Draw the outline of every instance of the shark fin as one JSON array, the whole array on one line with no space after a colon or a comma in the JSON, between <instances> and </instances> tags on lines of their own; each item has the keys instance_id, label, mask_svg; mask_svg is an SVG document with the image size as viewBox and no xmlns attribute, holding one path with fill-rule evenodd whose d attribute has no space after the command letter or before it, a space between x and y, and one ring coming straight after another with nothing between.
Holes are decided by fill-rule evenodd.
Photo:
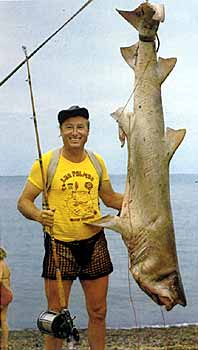
<instances>
[{"instance_id":1,"label":"shark fin","mask_svg":"<svg viewBox=\"0 0 198 350\"><path fill-rule=\"evenodd\" d=\"M112 230L120 233L121 232L119 222L120 222L120 218L118 216L114 216L108 215L97 220L86 222L84 222L85 224L95 226L104 227L104 228Z\"/></svg>"},{"instance_id":2,"label":"shark fin","mask_svg":"<svg viewBox=\"0 0 198 350\"><path fill-rule=\"evenodd\" d=\"M130 123L129 118L129 112L126 112L124 107L119 107L115 112L111 113L111 115L118 123L119 127L125 135L127 135L129 131L129 121Z\"/></svg>"},{"instance_id":3,"label":"shark fin","mask_svg":"<svg viewBox=\"0 0 198 350\"><path fill-rule=\"evenodd\" d=\"M138 43L135 44L129 47L124 47L120 48L121 52L122 55L125 60L131 68L135 69L136 59L137 57Z\"/></svg>"},{"instance_id":4,"label":"shark fin","mask_svg":"<svg viewBox=\"0 0 198 350\"><path fill-rule=\"evenodd\" d=\"M122 128L119 126L119 139L121 143L121 147L124 147L125 143L126 135Z\"/></svg>"},{"instance_id":5,"label":"shark fin","mask_svg":"<svg viewBox=\"0 0 198 350\"><path fill-rule=\"evenodd\" d=\"M164 59L160 57L159 56L158 65L159 78L160 84L162 84L173 69L177 61L177 59L176 58L172 58Z\"/></svg>"},{"instance_id":6,"label":"shark fin","mask_svg":"<svg viewBox=\"0 0 198 350\"><path fill-rule=\"evenodd\" d=\"M186 133L186 130L184 129L175 130L170 128L167 128L166 131L166 138L168 145L168 157L169 161L170 161L174 154L177 149L181 143Z\"/></svg>"}]
</instances>

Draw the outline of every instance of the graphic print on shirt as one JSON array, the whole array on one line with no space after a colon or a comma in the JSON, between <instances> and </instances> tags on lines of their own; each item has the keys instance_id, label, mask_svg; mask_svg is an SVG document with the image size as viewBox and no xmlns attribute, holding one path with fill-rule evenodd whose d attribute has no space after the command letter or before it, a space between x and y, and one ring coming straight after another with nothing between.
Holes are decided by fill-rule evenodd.
<instances>
[{"instance_id":1,"label":"graphic print on shirt","mask_svg":"<svg viewBox=\"0 0 198 350\"><path fill-rule=\"evenodd\" d=\"M95 197L93 191L94 183L93 185L94 179L92 175L85 172L77 171L72 171L72 173L68 173L64 175L61 179L62 185L61 189L65 194L65 205L68 217L69 217L70 221L78 221L90 219L94 219L97 214L98 204L98 200L96 196Z\"/></svg>"}]
</instances>

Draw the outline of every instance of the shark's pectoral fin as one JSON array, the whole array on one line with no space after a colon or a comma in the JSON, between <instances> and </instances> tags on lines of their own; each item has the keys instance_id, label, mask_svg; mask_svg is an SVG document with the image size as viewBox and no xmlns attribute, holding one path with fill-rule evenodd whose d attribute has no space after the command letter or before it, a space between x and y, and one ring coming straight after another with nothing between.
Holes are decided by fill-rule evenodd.
<instances>
[{"instance_id":1,"label":"shark's pectoral fin","mask_svg":"<svg viewBox=\"0 0 198 350\"><path fill-rule=\"evenodd\" d=\"M115 112L111 113L111 116L118 122L119 128L120 130L121 128L121 135L119 129L119 139L121 136L121 140L122 138L124 133L127 137L127 135L129 132L130 123L133 122L133 113L129 112L126 112L124 107L119 107ZM122 143L122 140L121 141Z\"/></svg>"},{"instance_id":2,"label":"shark's pectoral fin","mask_svg":"<svg viewBox=\"0 0 198 350\"><path fill-rule=\"evenodd\" d=\"M120 48L121 52L122 55L125 60L131 68L135 69L135 66L137 57L138 43L135 44L129 47L124 47Z\"/></svg>"},{"instance_id":3,"label":"shark's pectoral fin","mask_svg":"<svg viewBox=\"0 0 198 350\"><path fill-rule=\"evenodd\" d=\"M94 221L84 222L84 223L88 225L103 227L111 230L116 231L120 233L120 218L118 216L114 216L108 215Z\"/></svg>"},{"instance_id":4,"label":"shark's pectoral fin","mask_svg":"<svg viewBox=\"0 0 198 350\"><path fill-rule=\"evenodd\" d=\"M124 147L125 143L126 135L122 128L120 126L119 129L119 139L121 143L121 147Z\"/></svg>"},{"instance_id":5,"label":"shark's pectoral fin","mask_svg":"<svg viewBox=\"0 0 198 350\"><path fill-rule=\"evenodd\" d=\"M186 130L184 129L175 130L167 127L166 132L166 139L168 147L168 154L167 152L168 160L170 161L174 154L177 149L181 143L186 133Z\"/></svg>"},{"instance_id":6,"label":"shark's pectoral fin","mask_svg":"<svg viewBox=\"0 0 198 350\"><path fill-rule=\"evenodd\" d=\"M125 113L124 108L125 107L119 107L115 112L111 113L111 116L117 121L118 125L119 135L119 139L121 143L121 147L123 147L125 143L126 134L128 129L128 123L127 113Z\"/></svg>"},{"instance_id":7,"label":"shark's pectoral fin","mask_svg":"<svg viewBox=\"0 0 198 350\"><path fill-rule=\"evenodd\" d=\"M160 84L162 84L173 69L177 61L177 59L176 58L172 58L164 59L160 57L159 56L158 65L158 72Z\"/></svg>"}]
</instances>

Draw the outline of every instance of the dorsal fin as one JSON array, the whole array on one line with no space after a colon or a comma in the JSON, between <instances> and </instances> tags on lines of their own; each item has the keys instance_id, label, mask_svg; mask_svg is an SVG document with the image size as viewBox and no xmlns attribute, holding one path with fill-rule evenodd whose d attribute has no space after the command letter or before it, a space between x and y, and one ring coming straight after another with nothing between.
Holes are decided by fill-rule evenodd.
<instances>
[{"instance_id":1,"label":"dorsal fin","mask_svg":"<svg viewBox=\"0 0 198 350\"><path fill-rule=\"evenodd\" d=\"M138 43L135 44L129 47L124 47L120 48L121 52L122 55L125 60L131 68L135 69L135 63L137 55L138 45Z\"/></svg>"},{"instance_id":2,"label":"dorsal fin","mask_svg":"<svg viewBox=\"0 0 198 350\"><path fill-rule=\"evenodd\" d=\"M160 84L162 84L173 69L177 61L177 59L176 58L172 58L164 59L160 57L159 56L158 65L157 63L158 68L158 72Z\"/></svg>"},{"instance_id":3,"label":"dorsal fin","mask_svg":"<svg viewBox=\"0 0 198 350\"><path fill-rule=\"evenodd\" d=\"M171 128L167 127L166 130L166 137L168 148L168 160L170 161L174 154L177 149L183 140L184 137L186 133L186 130L184 129L175 130Z\"/></svg>"}]
</instances>

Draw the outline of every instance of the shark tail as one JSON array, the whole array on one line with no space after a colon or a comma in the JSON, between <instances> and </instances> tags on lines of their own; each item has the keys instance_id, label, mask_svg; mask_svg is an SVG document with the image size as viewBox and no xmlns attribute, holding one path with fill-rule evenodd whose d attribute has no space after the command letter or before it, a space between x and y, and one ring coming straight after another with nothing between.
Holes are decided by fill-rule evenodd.
<instances>
[{"instance_id":1,"label":"shark tail","mask_svg":"<svg viewBox=\"0 0 198 350\"><path fill-rule=\"evenodd\" d=\"M149 18L151 20L159 22L164 22L165 16L165 12L164 5L162 4L151 4L147 2L148 3L143 3L133 11L129 11L117 10L118 13L134 27L140 32L142 22L145 18Z\"/></svg>"},{"instance_id":2,"label":"shark tail","mask_svg":"<svg viewBox=\"0 0 198 350\"><path fill-rule=\"evenodd\" d=\"M150 16L148 17L152 18L154 16L155 12L155 11L152 7L145 3L146 4L141 4L139 7L132 11L128 11L118 10L117 8L117 12L134 27L139 31L140 31L140 28L143 17L144 19L145 14Z\"/></svg>"}]
</instances>

